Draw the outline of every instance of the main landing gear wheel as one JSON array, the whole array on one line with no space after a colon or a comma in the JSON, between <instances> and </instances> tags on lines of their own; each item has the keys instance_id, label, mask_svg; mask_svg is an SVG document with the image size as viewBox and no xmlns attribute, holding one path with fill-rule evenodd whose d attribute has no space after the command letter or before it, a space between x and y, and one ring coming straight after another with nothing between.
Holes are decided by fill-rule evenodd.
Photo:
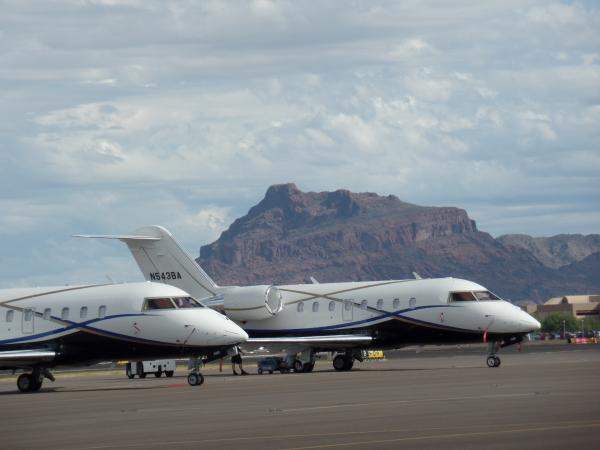
<instances>
[{"instance_id":1,"label":"main landing gear wheel","mask_svg":"<svg viewBox=\"0 0 600 450\"><path fill-rule=\"evenodd\" d=\"M203 384L204 382L204 378L202 374L200 373L192 372L187 376L187 380L190 386L199 386Z\"/></svg>"},{"instance_id":2,"label":"main landing gear wheel","mask_svg":"<svg viewBox=\"0 0 600 450\"><path fill-rule=\"evenodd\" d=\"M500 366L501 362L500 358L496 356L488 356L486 362L488 367L492 368Z\"/></svg>"},{"instance_id":3,"label":"main landing gear wheel","mask_svg":"<svg viewBox=\"0 0 600 450\"><path fill-rule=\"evenodd\" d=\"M21 374L17 380L17 386L20 392L33 392L37 391L41 388L42 384L42 380L38 380L31 374Z\"/></svg>"},{"instance_id":4,"label":"main landing gear wheel","mask_svg":"<svg viewBox=\"0 0 600 450\"><path fill-rule=\"evenodd\" d=\"M334 358L333 362L333 366L336 371L348 371L352 369L354 363L353 358L349 358L343 355L338 355Z\"/></svg>"}]
</instances>

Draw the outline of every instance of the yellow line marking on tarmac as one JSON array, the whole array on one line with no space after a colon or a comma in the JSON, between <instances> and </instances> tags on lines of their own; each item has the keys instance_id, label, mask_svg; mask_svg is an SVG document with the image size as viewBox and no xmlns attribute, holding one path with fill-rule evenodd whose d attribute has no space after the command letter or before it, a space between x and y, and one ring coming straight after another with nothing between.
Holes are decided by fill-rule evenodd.
<instances>
[{"instance_id":1,"label":"yellow line marking on tarmac","mask_svg":"<svg viewBox=\"0 0 600 450\"><path fill-rule=\"evenodd\" d=\"M342 436L348 436L367 435L387 433L401 433L413 431L412 427L400 429L384 429L360 431L352 431L328 433L300 434L249 436L244 436L227 438L197 439L170 441L137 442L128 444L120 442L117 447L121 448L156 447L165 447L181 445L219 443L264 440L282 440L304 438L322 438ZM584 428L600 426L600 421L589 421L591 422L556 423L552 424L546 423L532 423L529 428L518 428L465 433L454 433L434 435L424 435L391 439L319 445L315 446L286 448L281 450L309 450L307 449L358 445L375 443L396 442L415 440L437 439L475 436L493 434L502 434L533 431L545 431ZM57 450L99 450L115 448L115 444L104 444L104 445L81 447L68 447ZM428 427L426 431L447 429L447 427ZM508 424L496 426L500 427L516 427L521 424Z\"/></svg>"},{"instance_id":2,"label":"yellow line marking on tarmac","mask_svg":"<svg viewBox=\"0 0 600 450\"><path fill-rule=\"evenodd\" d=\"M600 420L586 424L560 425L524 428L518 428L506 430L487 431L464 433L457 433L438 435L427 435L399 438L352 442L300 447L292 447L281 450L306 450L323 448L344 447L363 445L368 445L398 442L414 441L438 439L449 439L465 437L471 437L491 435L533 432L571 429L595 427L600 426Z\"/></svg>"}]
</instances>

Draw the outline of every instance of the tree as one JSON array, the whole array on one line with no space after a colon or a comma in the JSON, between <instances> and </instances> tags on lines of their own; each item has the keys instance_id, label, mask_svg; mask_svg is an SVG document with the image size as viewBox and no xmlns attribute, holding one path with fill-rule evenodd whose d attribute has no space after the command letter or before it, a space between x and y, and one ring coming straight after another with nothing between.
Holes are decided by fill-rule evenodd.
<instances>
[{"instance_id":1,"label":"tree","mask_svg":"<svg viewBox=\"0 0 600 450\"><path fill-rule=\"evenodd\" d=\"M542 320L541 325L541 331L546 332L553 332L562 333L563 329L563 322L565 331L578 331L578 322L576 318L572 315L567 313L552 313L547 316Z\"/></svg>"}]
</instances>

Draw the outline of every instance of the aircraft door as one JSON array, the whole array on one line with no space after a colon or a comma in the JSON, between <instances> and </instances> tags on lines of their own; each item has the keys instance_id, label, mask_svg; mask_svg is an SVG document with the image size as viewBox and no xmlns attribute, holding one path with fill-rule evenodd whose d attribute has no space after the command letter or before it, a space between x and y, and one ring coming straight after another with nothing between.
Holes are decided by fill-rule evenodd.
<instances>
[{"instance_id":1,"label":"aircraft door","mask_svg":"<svg viewBox=\"0 0 600 450\"><path fill-rule=\"evenodd\" d=\"M353 302L350 300L345 300L343 306L343 320L345 321L349 321L353 320Z\"/></svg>"},{"instance_id":2,"label":"aircraft door","mask_svg":"<svg viewBox=\"0 0 600 450\"><path fill-rule=\"evenodd\" d=\"M34 329L34 325L35 309L33 308L24 308L22 312L22 334L29 334L33 333Z\"/></svg>"}]
</instances>

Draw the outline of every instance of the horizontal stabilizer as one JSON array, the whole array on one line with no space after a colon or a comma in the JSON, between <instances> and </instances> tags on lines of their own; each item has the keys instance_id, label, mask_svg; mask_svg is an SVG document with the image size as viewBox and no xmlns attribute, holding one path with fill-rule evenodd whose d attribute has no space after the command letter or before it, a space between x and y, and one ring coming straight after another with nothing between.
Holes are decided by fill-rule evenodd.
<instances>
[{"instance_id":1,"label":"horizontal stabilizer","mask_svg":"<svg viewBox=\"0 0 600 450\"><path fill-rule=\"evenodd\" d=\"M73 235L73 237L81 238L104 239L111 239L120 240L127 241L125 240L136 241L136 240L143 241L156 241L160 240L160 237L151 236L135 235Z\"/></svg>"}]
</instances>

